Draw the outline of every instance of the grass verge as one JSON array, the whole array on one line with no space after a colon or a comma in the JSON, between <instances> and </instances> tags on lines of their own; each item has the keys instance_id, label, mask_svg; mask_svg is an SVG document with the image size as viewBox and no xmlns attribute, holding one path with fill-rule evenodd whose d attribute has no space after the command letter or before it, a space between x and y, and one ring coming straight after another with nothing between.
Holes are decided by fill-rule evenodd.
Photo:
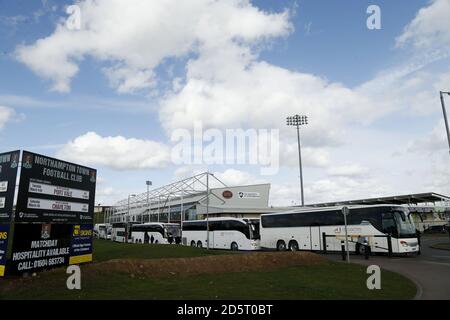
<instances>
[{"instance_id":1,"label":"grass verge","mask_svg":"<svg viewBox=\"0 0 450 320\"><path fill-rule=\"evenodd\" d=\"M133 244L117 243L105 240L100 240L96 239L94 242L94 262L99 262L117 259L148 259L171 258L176 258L199 257L213 255L233 254L233 252L227 251L209 250L177 245L162 245L140 244Z\"/></svg>"},{"instance_id":2,"label":"grass verge","mask_svg":"<svg viewBox=\"0 0 450 320\"><path fill-rule=\"evenodd\" d=\"M36 277L20 279L5 279L0 282L0 299L173 299L178 300L201 299L241 299L245 300L262 299L412 299L416 292L416 287L410 280L398 274L382 270L381 283L382 290L368 290L366 286L368 275L364 266L322 260L309 265L283 266L265 270L260 268L256 271L189 274L171 273L163 275L150 275L145 272L132 272L128 269L108 268L109 262L97 263L81 266L82 274L82 290L67 290L66 285L67 275L64 268L54 270L40 274ZM105 261L113 259L127 263L136 259L160 259L180 257L200 257L214 255L221 255L228 252L216 251L176 246L146 246L119 244L102 241L95 241L95 261ZM225 258L231 263L241 263L244 253L227 257L218 257L221 262ZM284 254L274 253L273 259L281 261L285 259ZM259 259L257 254L250 259ZM206 260L215 258L210 256Z\"/></svg>"}]
</instances>

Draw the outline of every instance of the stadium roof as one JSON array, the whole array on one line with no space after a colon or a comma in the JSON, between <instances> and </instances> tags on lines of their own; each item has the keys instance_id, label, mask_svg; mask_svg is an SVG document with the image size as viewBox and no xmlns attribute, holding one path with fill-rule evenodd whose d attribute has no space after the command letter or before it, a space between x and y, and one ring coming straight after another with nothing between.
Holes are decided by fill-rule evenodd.
<instances>
[{"instance_id":1,"label":"stadium roof","mask_svg":"<svg viewBox=\"0 0 450 320\"><path fill-rule=\"evenodd\" d=\"M365 205L388 204L408 205L424 203L446 202L450 201L450 197L435 193L422 193L418 194L414 194L394 196L385 197L371 198L356 200L341 201L322 203L307 205L313 207L325 207L347 205Z\"/></svg>"}]
</instances>

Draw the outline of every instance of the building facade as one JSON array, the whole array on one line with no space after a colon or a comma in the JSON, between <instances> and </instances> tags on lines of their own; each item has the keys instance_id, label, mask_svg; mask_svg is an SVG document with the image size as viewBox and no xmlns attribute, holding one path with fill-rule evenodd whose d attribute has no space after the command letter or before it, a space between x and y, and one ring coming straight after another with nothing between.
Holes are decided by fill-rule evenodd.
<instances>
[{"instance_id":1,"label":"building facade","mask_svg":"<svg viewBox=\"0 0 450 320\"><path fill-rule=\"evenodd\" d=\"M205 173L150 191L137 195L131 195L126 199L120 201L114 206L108 209L104 222L115 223L127 222L132 223L159 222L179 223L182 221L204 219L208 216L213 217L259 218L262 213L271 213L289 209L280 207L275 208L269 206L270 184L260 184L228 187L210 173Z\"/></svg>"}]
</instances>

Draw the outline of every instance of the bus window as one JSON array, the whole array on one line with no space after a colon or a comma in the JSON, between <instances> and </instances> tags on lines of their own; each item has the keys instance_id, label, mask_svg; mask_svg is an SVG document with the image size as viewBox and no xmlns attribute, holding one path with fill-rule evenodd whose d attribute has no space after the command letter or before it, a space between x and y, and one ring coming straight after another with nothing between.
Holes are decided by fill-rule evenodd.
<instances>
[{"instance_id":1,"label":"bus window","mask_svg":"<svg viewBox=\"0 0 450 320\"><path fill-rule=\"evenodd\" d=\"M415 225L411 222L410 218L405 215L405 212L398 210L394 210L393 213L394 218L397 224L398 228L399 237L414 237L416 234L416 230Z\"/></svg>"},{"instance_id":2,"label":"bus window","mask_svg":"<svg viewBox=\"0 0 450 320\"><path fill-rule=\"evenodd\" d=\"M259 227L259 223L249 223L250 231L250 238L254 240L260 240L260 234Z\"/></svg>"},{"instance_id":3,"label":"bus window","mask_svg":"<svg viewBox=\"0 0 450 320\"><path fill-rule=\"evenodd\" d=\"M382 222L383 232L392 236L397 237L398 234L397 225L395 221L392 213L388 212L389 213L383 213L382 216Z\"/></svg>"}]
</instances>

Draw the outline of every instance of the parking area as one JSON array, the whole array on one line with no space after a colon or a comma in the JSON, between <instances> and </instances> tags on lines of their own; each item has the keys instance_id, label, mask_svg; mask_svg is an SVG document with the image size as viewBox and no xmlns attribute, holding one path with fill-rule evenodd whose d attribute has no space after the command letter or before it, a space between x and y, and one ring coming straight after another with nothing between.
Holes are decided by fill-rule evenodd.
<instances>
[{"instance_id":1,"label":"parking area","mask_svg":"<svg viewBox=\"0 0 450 320\"><path fill-rule=\"evenodd\" d=\"M449 242L448 237L432 236L427 236L422 239L422 252L420 256L397 257L390 258L383 256L372 256L369 260L365 260L364 257L352 255L350 258L351 262L366 265L377 265L384 269L396 272L406 276L415 282L418 288L416 299L427 300L433 299L444 300L450 299L450 251L435 249L429 247L437 243ZM333 254L327 254L326 257L333 260L337 260L341 259L341 255Z\"/></svg>"}]
</instances>

